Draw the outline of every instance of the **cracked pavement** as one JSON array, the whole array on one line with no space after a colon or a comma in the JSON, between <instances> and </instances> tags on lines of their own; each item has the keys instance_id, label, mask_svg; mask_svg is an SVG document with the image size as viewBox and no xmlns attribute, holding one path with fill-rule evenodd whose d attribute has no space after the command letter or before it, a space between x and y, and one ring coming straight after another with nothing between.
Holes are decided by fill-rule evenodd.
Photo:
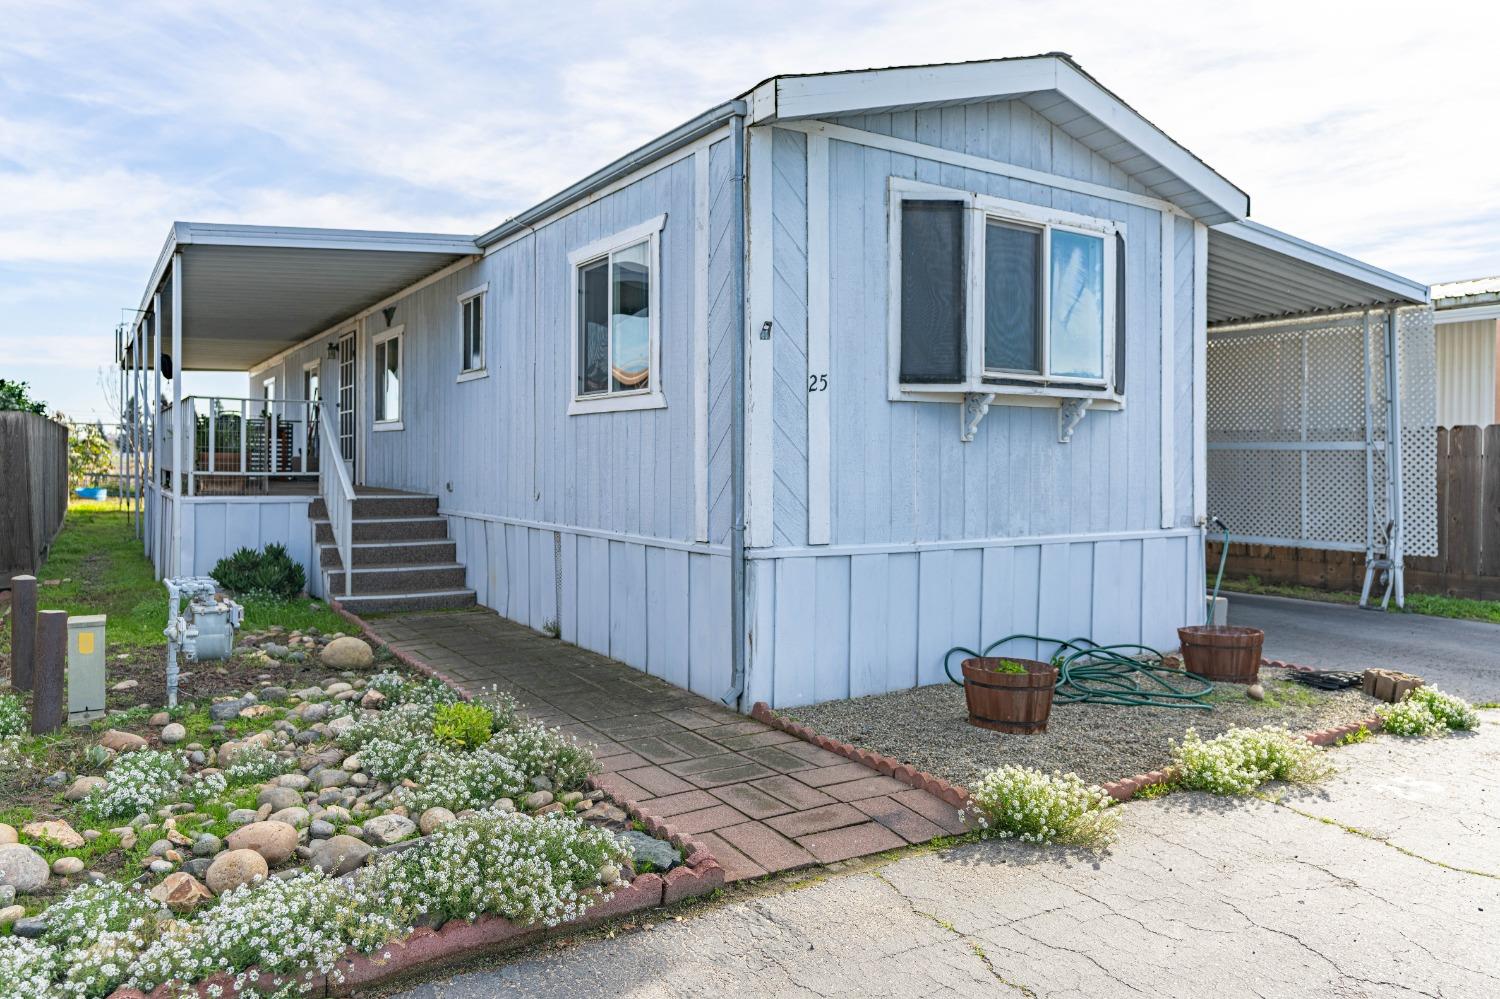
<instances>
[{"instance_id":1,"label":"cracked pavement","mask_svg":"<svg viewBox=\"0 0 1500 999\"><path fill-rule=\"evenodd\" d=\"M1384 737L1333 751L1336 774L1316 789L1270 789L1262 796L1230 801L1186 792L1123 806L1118 843L1103 855L991 842L926 852L820 879L794 890L736 900L638 930L531 956L497 968L432 981L399 993L402 999L476 999L493 996L564 997L883 997L1184 997L1495 997L1500 991L1500 711L1486 711L1479 733L1427 742Z\"/></svg>"}]
</instances>

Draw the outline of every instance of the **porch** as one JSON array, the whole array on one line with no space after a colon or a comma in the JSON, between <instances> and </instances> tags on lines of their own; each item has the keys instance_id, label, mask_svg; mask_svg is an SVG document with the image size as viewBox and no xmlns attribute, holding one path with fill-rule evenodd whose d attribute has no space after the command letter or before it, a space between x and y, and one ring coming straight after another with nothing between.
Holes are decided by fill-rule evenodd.
<instances>
[{"instance_id":1,"label":"porch","mask_svg":"<svg viewBox=\"0 0 1500 999\"><path fill-rule=\"evenodd\" d=\"M887 851L963 831L956 809L938 797L776 729L621 662L548 637L484 608L461 613L393 615L374 621L374 628L389 646L422 661L477 698L498 692L513 696L526 714L590 746L604 772L595 780L620 799L635 801L644 811L706 843L732 880Z\"/></svg>"}]
</instances>

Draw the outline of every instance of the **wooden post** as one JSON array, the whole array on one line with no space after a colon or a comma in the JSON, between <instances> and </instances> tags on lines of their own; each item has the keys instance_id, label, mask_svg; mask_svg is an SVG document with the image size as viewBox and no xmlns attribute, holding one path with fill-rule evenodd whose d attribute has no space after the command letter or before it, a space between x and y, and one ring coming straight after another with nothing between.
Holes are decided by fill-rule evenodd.
<instances>
[{"instance_id":1,"label":"wooden post","mask_svg":"<svg viewBox=\"0 0 1500 999\"><path fill-rule=\"evenodd\" d=\"M19 691L31 689L36 640L37 581L33 575L18 575L12 578L12 609L11 613L12 631L12 687Z\"/></svg>"},{"instance_id":2,"label":"wooden post","mask_svg":"<svg viewBox=\"0 0 1500 999\"><path fill-rule=\"evenodd\" d=\"M63 610L44 610L37 615L37 644L36 667L33 679L32 735L40 735L57 731L65 722L64 684L68 637L67 625L68 613Z\"/></svg>"}]
</instances>

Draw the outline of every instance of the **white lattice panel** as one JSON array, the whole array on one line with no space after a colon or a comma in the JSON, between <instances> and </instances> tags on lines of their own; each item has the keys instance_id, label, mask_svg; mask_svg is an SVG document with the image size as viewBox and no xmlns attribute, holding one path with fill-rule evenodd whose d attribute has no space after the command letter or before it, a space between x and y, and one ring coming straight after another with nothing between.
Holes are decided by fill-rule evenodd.
<instances>
[{"instance_id":1,"label":"white lattice panel","mask_svg":"<svg viewBox=\"0 0 1500 999\"><path fill-rule=\"evenodd\" d=\"M1215 331L1208 344L1208 511L1226 520L1235 536L1286 545L1362 550L1389 518L1384 453L1388 407L1384 355L1386 314L1374 312L1368 321L1358 314ZM1397 313L1402 388L1404 537L1407 554L1436 554L1435 469L1435 358L1431 310L1414 308Z\"/></svg>"}]
</instances>

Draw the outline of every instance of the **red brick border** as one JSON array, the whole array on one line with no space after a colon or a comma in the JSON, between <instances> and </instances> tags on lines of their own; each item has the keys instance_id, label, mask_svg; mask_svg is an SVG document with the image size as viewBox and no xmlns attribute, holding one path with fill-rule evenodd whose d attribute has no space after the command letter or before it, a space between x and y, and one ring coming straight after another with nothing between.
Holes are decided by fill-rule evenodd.
<instances>
[{"instance_id":1,"label":"red brick border","mask_svg":"<svg viewBox=\"0 0 1500 999\"><path fill-rule=\"evenodd\" d=\"M324 600L330 608L359 629L361 636L372 642L378 647L384 647L402 663L415 671L436 679L453 688L460 698L465 701L473 699L463 688L459 680L444 673L423 660L402 650L396 649L365 620L347 609L336 598L328 597Z\"/></svg>"}]
</instances>

